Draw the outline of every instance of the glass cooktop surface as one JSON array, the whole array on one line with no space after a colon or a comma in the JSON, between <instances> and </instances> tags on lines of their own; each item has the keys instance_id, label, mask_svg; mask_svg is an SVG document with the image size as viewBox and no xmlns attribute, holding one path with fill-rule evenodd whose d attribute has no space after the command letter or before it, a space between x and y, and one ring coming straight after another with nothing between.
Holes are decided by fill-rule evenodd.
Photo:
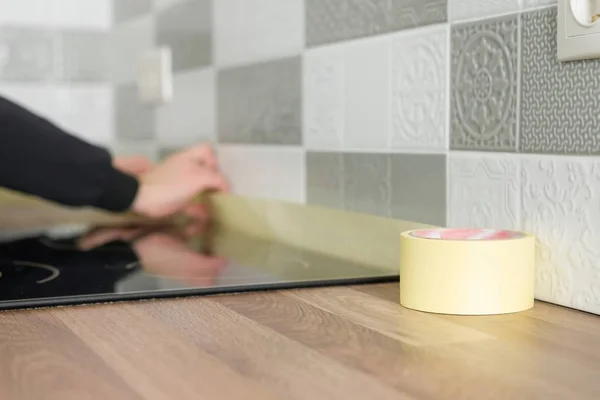
<instances>
[{"instance_id":1,"label":"glass cooktop surface","mask_svg":"<svg viewBox=\"0 0 600 400\"><path fill-rule=\"evenodd\" d=\"M213 232L202 234L184 235L171 229L154 229L141 233L133 229L113 228L89 232L55 235L43 230L17 235L5 230L0 233L0 309L23 308L129 300L216 294L249 291L382 282L398 280L397 274L371 266L340 259L234 233Z\"/></svg>"}]
</instances>

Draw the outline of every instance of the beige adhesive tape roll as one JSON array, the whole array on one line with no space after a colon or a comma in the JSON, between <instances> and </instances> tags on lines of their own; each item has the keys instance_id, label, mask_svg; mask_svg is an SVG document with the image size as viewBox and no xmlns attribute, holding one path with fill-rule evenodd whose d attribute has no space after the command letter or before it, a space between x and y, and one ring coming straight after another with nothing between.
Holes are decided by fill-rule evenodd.
<instances>
[{"instance_id":1,"label":"beige adhesive tape roll","mask_svg":"<svg viewBox=\"0 0 600 400\"><path fill-rule=\"evenodd\" d=\"M523 311L532 307L534 303L535 271L535 237L529 234L517 231L474 229L434 229L411 230L401 234L400 278L400 302L404 307L425 312L461 315L480 315L503 314Z\"/></svg>"}]
</instances>

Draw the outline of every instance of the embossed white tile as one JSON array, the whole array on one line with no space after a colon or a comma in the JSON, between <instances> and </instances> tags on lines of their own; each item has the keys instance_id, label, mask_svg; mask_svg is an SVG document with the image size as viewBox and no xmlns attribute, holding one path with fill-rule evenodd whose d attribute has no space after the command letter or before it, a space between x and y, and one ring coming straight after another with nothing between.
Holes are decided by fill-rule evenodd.
<instances>
[{"instance_id":1,"label":"embossed white tile","mask_svg":"<svg viewBox=\"0 0 600 400\"><path fill-rule=\"evenodd\" d=\"M519 11L520 7L520 0L448 0L449 12L449 17L450 21L465 20L479 18L483 18L495 15L506 14Z\"/></svg>"},{"instance_id":2,"label":"embossed white tile","mask_svg":"<svg viewBox=\"0 0 600 400\"><path fill-rule=\"evenodd\" d=\"M220 145L218 149L218 157L220 166L223 172L228 179L233 193L250 197L304 203L305 199L305 161L304 152L301 148L283 147Z\"/></svg>"},{"instance_id":3,"label":"embossed white tile","mask_svg":"<svg viewBox=\"0 0 600 400\"><path fill-rule=\"evenodd\" d=\"M0 0L0 24L11 24L56 27L85 27L99 29L109 29L111 25L112 13L112 0L62 0L58 1L46 0Z\"/></svg>"},{"instance_id":4,"label":"embossed white tile","mask_svg":"<svg viewBox=\"0 0 600 400\"><path fill-rule=\"evenodd\" d=\"M300 54L304 46L304 9L302 0L219 0L214 2L214 25L215 61L218 66L229 66L267 60Z\"/></svg>"},{"instance_id":5,"label":"embossed white tile","mask_svg":"<svg viewBox=\"0 0 600 400\"><path fill-rule=\"evenodd\" d=\"M392 39L392 128L391 145L393 149L405 150L416 149L448 149L448 131L447 127L448 107L447 87L449 66L448 59L448 26L437 26L436 27L409 31L398 35Z\"/></svg>"},{"instance_id":6,"label":"embossed white tile","mask_svg":"<svg viewBox=\"0 0 600 400\"><path fill-rule=\"evenodd\" d=\"M536 295L538 299L594 313L600 314L600 162L597 158L542 156L531 155L522 161L522 217L523 229L536 235L539 243L538 249Z\"/></svg>"},{"instance_id":7,"label":"embossed white tile","mask_svg":"<svg viewBox=\"0 0 600 400\"><path fill-rule=\"evenodd\" d=\"M173 101L156 109L158 142L161 146L172 147L182 147L196 144L203 141L213 141L215 137L215 85L214 78L215 74L213 69L203 69L177 74L174 79Z\"/></svg>"},{"instance_id":8,"label":"embossed white tile","mask_svg":"<svg viewBox=\"0 0 600 400\"><path fill-rule=\"evenodd\" d=\"M144 16L120 24L113 30L112 37L111 77L114 83L131 83L136 80L139 62L140 58L144 52L155 48L154 42L155 28L153 17L149 16Z\"/></svg>"},{"instance_id":9,"label":"embossed white tile","mask_svg":"<svg viewBox=\"0 0 600 400\"><path fill-rule=\"evenodd\" d=\"M52 86L47 84L37 83L12 83L4 82L0 84L0 95L12 101L29 110L46 118L54 118L53 109Z\"/></svg>"},{"instance_id":10,"label":"embossed white tile","mask_svg":"<svg viewBox=\"0 0 600 400\"><path fill-rule=\"evenodd\" d=\"M345 89L344 148L350 150L387 150L389 146L390 110L390 86L391 82L390 71L390 37L377 37L350 43L345 51Z\"/></svg>"},{"instance_id":11,"label":"embossed white tile","mask_svg":"<svg viewBox=\"0 0 600 400\"><path fill-rule=\"evenodd\" d=\"M341 149L343 142L344 120L344 59L343 46L329 46L311 50L305 53L303 60L304 65L303 72L303 114L304 144L308 149L319 150L330 150Z\"/></svg>"},{"instance_id":12,"label":"embossed white tile","mask_svg":"<svg viewBox=\"0 0 600 400\"><path fill-rule=\"evenodd\" d=\"M452 227L462 227L508 229L520 229L520 168L518 156L509 154L467 153L452 153L449 160L449 207L448 224Z\"/></svg>"}]
</instances>

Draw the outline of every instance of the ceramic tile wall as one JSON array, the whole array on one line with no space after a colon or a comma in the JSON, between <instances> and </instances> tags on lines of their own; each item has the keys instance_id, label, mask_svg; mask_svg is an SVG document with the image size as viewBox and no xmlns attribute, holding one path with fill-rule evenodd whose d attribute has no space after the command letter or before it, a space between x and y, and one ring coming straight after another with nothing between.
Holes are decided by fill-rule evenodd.
<instances>
[{"instance_id":1,"label":"ceramic tile wall","mask_svg":"<svg viewBox=\"0 0 600 400\"><path fill-rule=\"evenodd\" d=\"M110 0L62 0L58 1L38 0L0 0L0 90L1 94L45 116L80 137L104 145L111 144L114 134L113 123L112 86L108 80L108 38L112 21Z\"/></svg>"},{"instance_id":2,"label":"ceramic tile wall","mask_svg":"<svg viewBox=\"0 0 600 400\"><path fill-rule=\"evenodd\" d=\"M129 63L135 53L159 44L171 45L175 53L175 101L170 105L150 109L133 105L134 99L117 100L117 109L129 107L124 121L150 121L117 130L122 140L138 140L160 155L202 140L216 143L221 164L232 181L235 193L291 201L456 227L487 227L527 229L539 237L537 298L600 314L600 259L597 241L600 237L600 124L598 106L600 95L600 60L559 63L556 58L556 6L554 0L159 0L127 5L130 9L117 11L116 50L123 60L114 70L124 91L134 81L134 71Z\"/></svg>"}]
</instances>

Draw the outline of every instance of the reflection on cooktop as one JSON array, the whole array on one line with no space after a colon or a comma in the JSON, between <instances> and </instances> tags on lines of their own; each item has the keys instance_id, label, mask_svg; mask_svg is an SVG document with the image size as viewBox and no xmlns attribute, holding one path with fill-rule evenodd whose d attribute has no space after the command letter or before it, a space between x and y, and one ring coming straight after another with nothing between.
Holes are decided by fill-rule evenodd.
<instances>
[{"instance_id":1,"label":"reflection on cooktop","mask_svg":"<svg viewBox=\"0 0 600 400\"><path fill-rule=\"evenodd\" d=\"M40 234L0 244L0 309L135 299L188 295L210 294L263 289L271 289L333 284L384 281L398 278L393 274L375 268L304 251L280 244L263 241L243 235L220 232L191 237L154 230L129 237L102 233L98 237L106 236L107 240L101 240L88 250L80 250L87 237L55 238Z\"/></svg>"}]
</instances>

